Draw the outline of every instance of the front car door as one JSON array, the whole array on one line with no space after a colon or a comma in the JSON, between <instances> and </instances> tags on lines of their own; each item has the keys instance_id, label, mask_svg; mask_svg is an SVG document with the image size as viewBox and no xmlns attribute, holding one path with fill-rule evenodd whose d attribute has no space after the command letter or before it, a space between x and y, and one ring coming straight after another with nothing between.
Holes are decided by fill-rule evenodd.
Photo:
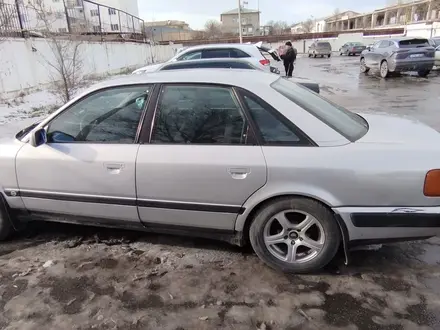
<instances>
[{"instance_id":1,"label":"front car door","mask_svg":"<svg viewBox=\"0 0 440 330\"><path fill-rule=\"evenodd\" d=\"M147 227L164 226L199 228L233 231L236 218L243 211L242 206L249 197L266 183L266 165L261 147L256 144L255 135L249 124L246 116L231 87L199 84L171 84L161 86L157 104L149 108L148 115L153 126L144 125L136 166L136 182L140 219Z\"/></svg>"},{"instance_id":2,"label":"front car door","mask_svg":"<svg viewBox=\"0 0 440 330\"><path fill-rule=\"evenodd\" d=\"M60 220L65 215L84 217L82 220L94 221L108 223L123 221L127 224L140 224L136 206L135 173L135 163L138 146L136 142L140 120L149 96L150 86L128 86L126 87L116 87L98 91L84 97L53 118L46 127L47 143L37 147L27 144L19 151L16 161L16 170L20 193L26 208L32 213L56 216Z\"/></svg>"}]
</instances>

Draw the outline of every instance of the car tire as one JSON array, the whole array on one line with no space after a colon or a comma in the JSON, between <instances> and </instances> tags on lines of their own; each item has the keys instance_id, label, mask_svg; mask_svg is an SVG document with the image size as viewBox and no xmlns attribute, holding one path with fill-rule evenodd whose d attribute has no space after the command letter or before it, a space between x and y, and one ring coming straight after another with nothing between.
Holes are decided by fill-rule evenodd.
<instances>
[{"instance_id":1,"label":"car tire","mask_svg":"<svg viewBox=\"0 0 440 330\"><path fill-rule=\"evenodd\" d=\"M316 52L315 54L314 52L313 57L316 58L317 56Z\"/></svg>"},{"instance_id":2,"label":"car tire","mask_svg":"<svg viewBox=\"0 0 440 330\"><path fill-rule=\"evenodd\" d=\"M6 240L12 233L14 231L12 225L10 217L7 203L2 195L0 193L0 241Z\"/></svg>"},{"instance_id":3,"label":"car tire","mask_svg":"<svg viewBox=\"0 0 440 330\"><path fill-rule=\"evenodd\" d=\"M258 212L251 225L249 234L252 247L259 258L271 268L290 273L308 273L316 271L324 267L333 259L337 252L341 241L341 234L337 223L331 211L319 202L307 198L293 197L291 198L279 198L269 203ZM270 239L277 239L272 243Z\"/></svg>"},{"instance_id":4,"label":"car tire","mask_svg":"<svg viewBox=\"0 0 440 330\"><path fill-rule=\"evenodd\" d=\"M328 58L332 57L331 56L331 54L328 54Z\"/></svg>"},{"instance_id":5,"label":"car tire","mask_svg":"<svg viewBox=\"0 0 440 330\"><path fill-rule=\"evenodd\" d=\"M431 70L422 70L418 71L419 78L420 77L427 77L429 75L430 71Z\"/></svg>"},{"instance_id":6,"label":"car tire","mask_svg":"<svg viewBox=\"0 0 440 330\"><path fill-rule=\"evenodd\" d=\"M380 69L379 72L381 77L383 78L387 78L389 74L388 65L387 61L385 60L383 61L382 61L380 65Z\"/></svg>"},{"instance_id":7,"label":"car tire","mask_svg":"<svg viewBox=\"0 0 440 330\"><path fill-rule=\"evenodd\" d=\"M312 57L312 54L309 53L308 56L309 58Z\"/></svg>"},{"instance_id":8,"label":"car tire","mask_svg":"<svg viewBox=\"0 0 440 330\"><path fill-rule=\"evenodd\" d=\"M362 73L366 73L371 69L366 66L365 58L362 57L360 60L360 72Z\"/></svg>"}]
</instances>

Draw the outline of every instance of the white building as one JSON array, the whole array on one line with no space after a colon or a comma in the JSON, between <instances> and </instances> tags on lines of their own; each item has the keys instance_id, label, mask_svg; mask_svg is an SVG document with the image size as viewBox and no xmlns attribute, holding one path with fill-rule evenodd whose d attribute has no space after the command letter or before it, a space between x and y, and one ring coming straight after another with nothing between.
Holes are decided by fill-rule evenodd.
<instances>
[{"instance_id":1,"label":"white building","mask_svg":"<svg viewBox=\"0 0 440 330\"><path fill-rule=\"evenodd\" d=\"M63 33L70 31L90 32L140 33L142 32L142 25L140 19L137 18L139 12L137 0L101 0L90 2L87 0L42 0L44 8L46 9L46 17L50 24L50 31ZM17 0L20 5L20 15L24 30L41 30L46 28L45 23L38 14L32 7L33 0ZM15 6L16 0L2 0L7 3ZM67 20L66 12L69 18Z\"/></svg>"}]
</instances>

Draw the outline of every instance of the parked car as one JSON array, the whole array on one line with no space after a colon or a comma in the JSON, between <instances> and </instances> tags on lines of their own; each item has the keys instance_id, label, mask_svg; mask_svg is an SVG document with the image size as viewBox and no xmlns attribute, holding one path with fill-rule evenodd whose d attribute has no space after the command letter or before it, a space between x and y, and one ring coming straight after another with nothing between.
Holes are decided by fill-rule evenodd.
<instances>
[{"instance_id":1,"label":"parked car","mask_svg":"<svg viewBox=\"0 0 440 330\"><path fill-rule=\"evenodd\" d=\"M201 45L185 48L168 61L166 62L173 62L200 59L225 58L239 58L247 61L252 64L270 72L270 67L271 61L263 54L269 54L275 62L281 60L275 49L271 49L263 45L262 42L255 44L217 44ZM133 72L133 74L140 74L154 72L162 65L160 64L153 64L138 69Z\"/></svg>"},{"instance_id":2,"label":"parked car","mask_svg":"<svg viewBox=\"0 0 440 330\"><path fill-rule=\"evenodd\" d=\"M96 85L76 97L41 122L22 131L0 146L0 238L6 239L13 229L35 220L56 221L217 238L242 246L249 240L257 255L270 266L283 271L303 273L320 269L332 259L341 245L347 251L352 244L428 238L439 234L440 200L440 134L427 126L409 119L367 114L355 114L284 78L255 70L226 70L198 69L169 71L113 79Z\"/></svg>"},{"instance_id":3,"label":"parked car","mask_svg":"<svg viewBox=\"0 0 440 330\"><path fill-rule=\"evenodd\" d=\"M435 48L435 61L434 65L438 70L440 67L440 37L435 37L431 39L430 40L431 45Z\"/></svg>"},{"instance_id":4,"label":"parked car","mask_svg":"<svg viewBox=\"0 0 440 330\"><path fill-rule=\"evenodd\" d=\"M359 55L363 52L362 51L366 49L366 46L359 42L347 42L349 43L345 43L340 49L340 55L345 55L349 56L354 55Z\"/></svg>"},{"instance_id":5,"label":"parked car","mask_svg":"<svg viewBox=\"0 0 440 330\"><path fill-rule=\"evenodd\" d=\"M240 59L204 59L200 60L196 60L173 62L163 64L158 70L159 71L169 70L190 69L205 69L209 68L214 69L234 69L257 70L261 70L261 68L254 65L247 61ZM305 79L289 78L293 81L317 93L320 93L320 88L318 83ZM275 67L271 68L272 73L280 74L279 70Z\"/></svg>"},{"instance_id":6,"label":"parked car","mask_svg":"<svg viewBox=\"0 0 440 330\"><path fill-rule=\"evenodd\" d=\"M386 78L391 73L396 73L412 71L416 71L420 77L426 77L433 68L434 62L435 49L430 44L427 38L413 38L407 37L405 38L391 39L378 41L371 47L369 47L361 53L360 64L360 71L366 73L372 68L379 69L381 77Z\"/></svg>"},{"instance_id":7,"label":"parked car","mask_svg":"<svg viewBox=\"0 0 440 330\"><path fill-rule=\"evenodd\" d=\"M319 56L323 57L326 56L330 58L331 57L332 49L330 43L325 41L315 41L309 48L308 52L308 56L311 57L315 57Z\"/></svg>"}]
</instances>

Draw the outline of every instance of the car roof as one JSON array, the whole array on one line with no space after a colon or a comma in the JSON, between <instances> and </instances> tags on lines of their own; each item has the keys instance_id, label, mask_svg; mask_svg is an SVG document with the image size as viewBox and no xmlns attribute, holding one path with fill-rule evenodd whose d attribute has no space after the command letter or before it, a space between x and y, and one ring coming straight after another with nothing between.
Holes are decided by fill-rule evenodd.
<instances>
[{"instance_id":1,"label":"car roof","mask_svg":"<svg viewBox=\"0 0 440 330\"><path fill-rule=\"evenodd\" d=\"M216 69L214 76L211 68L197 68L198 69L175 70L169 70L154 72L148 74L136 75L131 75L109 79L94 85L81 95L85 95L96 90L107 88L128 85L150 84L167 83L202 83L209 84L230 85L245 88L258 85L260 86L264 85L267 86L273 82L280 78L280 76L262 71L258 70L234 69L234 74L231 74L231 69Z\"/></svg>"},{"instance_id":2,"label":"car roof","mask_svg":"<svg viewBox=\"0 0 440 330\"><path fill-rule=\"evenodd\" d=\"M256 48L258 47L254 44L249 44L231 43L227 43L223 44L206 44L191 46L187 47L184 51L202 49L206 49L225 48L229 48L248 49L253 47Z\"/></svg>"},{"instance_id":3,"label":"car roof","mask_svg":"<svg viewBox=\"0 0 440 330\"><path fill-rule=\"evenodd\" d=\"M162 67L177 65L191 64L204 63L221 63L225 62L232 63L230 62L238 63L249 64L249 62L245 60L238 58L208 58L204 59L190 60L186 60L175 62L165 62Z\"/></svg>"},{"instance_id":4,"label":"car roof","mask_svg":"<svg viewBox=\"0 0 440 330\"><path fill-rule=\"evenodd\" d=\"M389 41L395 41L397 42L405 40L420 39L424 39L428 40L430 38L420 37L398 37L400 38L396 38L384 39L382 40ZM380 41L382 41L381 39Z\"/></svg>"}]
</instances>

